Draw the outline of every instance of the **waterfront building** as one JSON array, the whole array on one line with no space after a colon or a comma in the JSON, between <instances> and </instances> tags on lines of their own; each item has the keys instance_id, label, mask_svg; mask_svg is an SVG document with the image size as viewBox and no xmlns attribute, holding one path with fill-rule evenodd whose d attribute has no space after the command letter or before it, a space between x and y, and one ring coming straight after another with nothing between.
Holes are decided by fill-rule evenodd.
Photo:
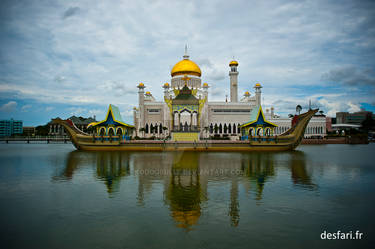
<instances>
[{"instance_id":1,"label":"waterfront building","mask_svg":"<svg viewBox=\"0 0 375 249\"><path fill-rule=\"evenodd\" d=\"M23 133L23 124L22 120L17 120L12 119L8 120L0 120L0 137L10 136L15 135L19 135Z\"/></svg>"},{"instance_id":2,"label":"waterfront building","mask_svg":"<svg viewBox=\"0 0 375 249\"><path fill-rule=\"evenodd\" d=\"M127 124L123 121L119 110L117 106L110 104L107 113L106 117L104 120L97 122L93 122L88 125L88 128L92 127L94 129L94 133L100 136L123 136L128 139L133 132L134 126Z\"/></svg>"},{"instance_id":3,"label":"waterfront building","mask_svg":"<svg viewBox=\"0 0 375 249\"><path fill-rule=\"evenodd\" d=\"M239 63L234 60L229 63L229 77L230 99L225 101L210 101L208 93L209 83L202 83L202 73L198 65L192 61L186 51L182 60L176 63L170 72L171 80L162 85L164 94L162 101L157 101L150 91L144 91L147 86L143 83L138 84L138 107L134 108L133 115L135 130L135 136L144 137L151 137L162 138L170 136L174 140L186 140L193 141L201 138L220 137L227 137L233 140L238 140L240 137L240 125L249 121L251 111L255 108L262 105L261 100L261 93L262 86L259 82L254 85L254 94L247 91L243 94L242 98L238 98L238 77L239 73L238 69ZM291 118L282 118L274 114L275 110L271 106L271 112L267 109L265 116L269 121L276 125L273 134L278 135L284 132L291 127ZM325 137L326 133L326 124L325 117L319 116L314 116L308 125L306 137L317 136Z\"/></svg>"},{"instance_id":4,"label":"waterfront building","mask_svg":"<svg viewBox=\"0 0 375 249\"><path fill-rule=\"evenodd\" d=\"M346 112L337 112L336 115L336 123L339 124L346 124L361 125L363 121L370 117L373 119L375 119L375 114L369 111L365 111L363 110L361 111L352 113Z\"/></svg>"},{"instance_id":5,"label":"waterfront building","mask_svg":"<svg viewBox=\"0 0 375 249\"><path fill-rule=\"evenodd\" d=\"M76 127L82 131L90 134L91 132L92 131L88 130L88 125L91 123L96 121L95 116L86 118L82 117L81 117L72 116L67 119L73 122ZM67 135L65 130L61 125L57 124L53 124L51 120L48 124L49 128L49 132L48 135L53 136L63 136Z\"/></svg>"}]
</instances>

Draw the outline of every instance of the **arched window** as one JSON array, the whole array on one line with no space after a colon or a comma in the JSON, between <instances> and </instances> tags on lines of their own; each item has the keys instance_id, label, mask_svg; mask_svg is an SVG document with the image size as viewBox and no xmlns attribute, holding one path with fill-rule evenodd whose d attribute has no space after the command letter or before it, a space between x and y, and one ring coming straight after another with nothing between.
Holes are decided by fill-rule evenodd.
<instances>
[{"instance_id":1,"label":"arched window","mask_svg":"<svg viewBox=\"0 0 375 249\"><path fill-rule=\"evenodd\" d=\"M228 127L228 133L231 134L232 132L231 128L231 124L229 124Z\"/></svg>"},{"instance_id":2,"label":"arched window","mask_svg":"<svg viewBox=\"0 0 375 249\"><path fill-rule=\"evenodd\" d=\"M216 135L218 132L218 126L215 122L214 131Z\"/></svg>"},{"instance_id":3,"label":"arched window","mask_svg":"<svg viewBox=\"0 0 375 249\"><path fill-rule=\"evenodd\" d=\"M159 134L162 134L163 132L163 127L161 123L160 122L159 129Z\"/></svg>"},{"instance_id":4,"label":"arched window","mask_svg":"<svg viewBox=\"0 0 375 249\"><path fill-rule=\"evenodd\" d=\"M211 122L210 128L210 132L212 135L213 131L213 124Z\"/></svg>"},{"instance_id":5,"label":"arched window","mask_svg":"<svg viewBox=\"0 0 375 249\"><path fill-rule=\"evenodd\" d=\"M219 127L219 134L222 134L222 124L220 124Z\"/></svg>"},{"instance_id":6,"label":"arched window","mask_svg":"<svg viewBox=\"0 0 375 249\"><path fill-rule=\"evenodd\" d=\"M227 131L227 126L228 125L224 124L224 132L226 135Z\"/></svg>"},{"instance_id":7,"label":"arched window","mask_svg":"<svg viewBox=\"0 0 375 249\"><path fill-rule=\"evenodd\" d=\"M114 128L110 127L108 130L108 134L109 136L113 136L115 132L114 133Z\"/></svg>"},{"instance_id":8,"label":"arched window","mask_svg":"<svg viewBox=\"0 0 375 249\"><path fill-rule=\"evenodd\" d=\"M254 133L254 128L250 128L249 131L249 135L253 137L255 132Z\"/></svg>"},{"instance_id":9,"label":"arched window","mask_svg":"<svg viewBox=\"0 0 375 249\"><path fill-rule=\"evenodd\" d=\"M146 134L150 133L149 132L149 126L150 125L146 124L145 131Z\"/></svg>"},{"instance_id":10,"label":"arched window","mask_svg":"<svg viewBox=\"0 0 375 249\"><path fill-rule=\"evenodd\" d=\"M100 127L99 134L100 136L104 136L106 132L105 133L105 129L103 126L101 129Z\"/></svg>"},{"instance_id":11,"label":"arched window","mask_svg":"<svg viewBox=\"0 0 375 249\"><path fill-rule=\"evenodd\" d=\"M121 136L123 133L123 131L121 127L119 127L118 126L116 135Z\"/></svg>"},{"instance_id":12,"label":"arched window","mask_svg":"<svg viewBox=\"0 0 375 249\"><path fill-rule=\"evenodd\" d=\"M233 124L233 132L235 135L236 131L236 126L237 125Z\"/></svg>"},{"instance_id":13,"label":"arched window","mask_svg":"<svg viewBox=\"0 0 375 249\"><path fill-rule=\"evenodd\" d=\"M265 134L266 136L270 136L271 135L271 131L270 128L266 128L265 130Z\"/></svg>"},{"instance_id":14,"label":"arched window","mask_svg":"<svg viewBox=\"0 0 375 249\"><path fill-rule=\"evenodd\" d=\"M240 124L237 124L237 133L240 133Z\"/></svg>"}]
</instances>

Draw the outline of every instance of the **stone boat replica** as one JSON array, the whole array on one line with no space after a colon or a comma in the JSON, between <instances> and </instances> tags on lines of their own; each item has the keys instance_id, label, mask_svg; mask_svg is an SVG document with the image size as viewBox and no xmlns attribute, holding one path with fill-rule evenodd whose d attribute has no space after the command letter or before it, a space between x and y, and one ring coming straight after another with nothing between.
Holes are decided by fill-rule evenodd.
<instances>
[{"instance_id":1,"label":"stone boat replica","mask_svg":"<svg viewBox=\"0 0 375 249\"><path fill-rule=\"evenodd\" d=\"M198 139L193 141L180 141L172 139L156 140L137 140L131 139L127 130L120 135L113 135L116 133L111 133L108 135L92 135L85 133L76 127L70 120L54 119L53 122L61 125L65 128L70 137L71 141L78 150L97 151L113 151L117 150L126 151L283 151L294 150L302 141L307 124L310 120L319 109L314 109L294 117L292 127L284 133L277 136L273 136L268 133L263 133L266 135L257 135L257 133L250 132L252 128L248 126L254 122L245 123L241 126L242 134L242 139L237 141L225 140L202 140ZM132 127L116 119L117 111L113 105L110 109L107 115L107 120L95 123L94 125L100 124L109 120L113 123L123 124L125 128L129 128L129 132ZM257 118L264 117L260 106ZM269 123L265 119L262 123Z\"/></svg>"}]
</instances>

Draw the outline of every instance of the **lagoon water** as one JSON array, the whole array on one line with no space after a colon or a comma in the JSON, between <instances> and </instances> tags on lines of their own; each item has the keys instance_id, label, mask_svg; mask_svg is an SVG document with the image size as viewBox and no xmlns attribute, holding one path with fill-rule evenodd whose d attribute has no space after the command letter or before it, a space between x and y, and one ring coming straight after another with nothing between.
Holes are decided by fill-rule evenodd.
<instances>
[{"instance_id":1,"label":"lagoon water","mask_svg":"<svg viewBox=\"0 0 375 249\"><path fill-rule=\"evenodd\" d=\"M299 146L297 151L276 153L201 153L179 152L174 153L118 152L90 152L76 151L71 144L1 144L0 149L0 194L1 248L193 248L373 248L375 225L375 144L365 145L331 145ZM321 232L338 232L360 231L364 235L362 240L321 240Z\"/></svg>"}]
</instances>

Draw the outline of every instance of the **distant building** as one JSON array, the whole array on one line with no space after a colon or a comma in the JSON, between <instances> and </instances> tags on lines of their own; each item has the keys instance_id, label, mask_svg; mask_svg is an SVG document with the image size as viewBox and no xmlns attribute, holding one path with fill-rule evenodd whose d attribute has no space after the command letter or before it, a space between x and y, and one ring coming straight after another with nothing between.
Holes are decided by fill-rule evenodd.
<instances>
[{"instance_id":1,"label":"distant building","mask_svg":"<svg viewBox=\"0 0 375 249\"><path fill-rule=\"evenodd\" d=\"M81 117L72 116L69 118L68 119L72 121L77 128L84 132L90 133L87 129L88 124L93 123L91 122L96 122L95 117L95 115L92 119L92 117L87 118ZM56 124L52 124L52 122L48 122L49 130L48 136L49 135L55 136L58 135L60 136L67 135L65 129L60 125Z\"/></svg>"},{"instance_id":2,"label":"distant building","mask_svg":"<svg viewBox=\"0 0 375 249\"><path fill-rule=\"evenodd\" d=\"M375 119L375 116L371 111L361 111L352 113L346 112L337 112L336 115L336 124L346 124L361 125L364 120L369 116L373 118L371 119Z\"/></svg>"},{"instance_id":3,"label":"distant building","mask_svg":"<svg viewBox=\"0 0 375 249\"><path fill-rule=\"evenodd\" d=\"M35 127L29 126L24 126L23 129L23 135L27 136L31 136L35 135L36 131Z\"/></svg>"},{"instance_id":4,"label":"distant building","mask_svg":"<svg viewBox=\"0 0 375 249\"><path fill-rule=\"evenodd\" d=\"M332 132L333 129L332 128L333 121L331 117L326 117L326 126L327 132Z\"/></svg>"},{"instance_id":5,"label":"distant building","mask_svg":"<svg viewBox=\"0 0 375 249\"><path fill-rule=\"evenodd\" d=\"M23 122L20 120L15 120L12 119L8 120L0 120L0 136L2 137L7 136L11 136L17 134L22 134L23 132Z\"/></svg>"}]
</instances>

